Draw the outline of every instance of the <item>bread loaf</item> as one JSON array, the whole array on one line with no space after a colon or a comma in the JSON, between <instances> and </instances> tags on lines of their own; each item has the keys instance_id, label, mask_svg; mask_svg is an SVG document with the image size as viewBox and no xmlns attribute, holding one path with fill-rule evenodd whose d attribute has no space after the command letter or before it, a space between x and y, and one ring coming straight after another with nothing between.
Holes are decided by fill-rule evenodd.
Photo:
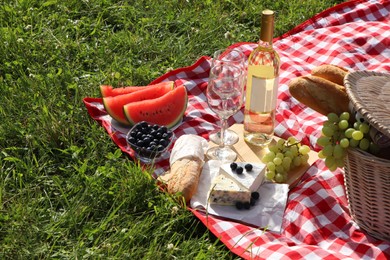
<instances>
[{"instance_id":1,"label":"bread loaf","mask_svg":"<svg viewBox=\"0 0 390 260\"><path fill-rule=\"evenodd\" d=\"M178 160L172 165L170 170L167 174L163 175L160 179L166 184L168 193L174 194L179 193L185 198L186 202L189 202L192 197L196 192L198 185L203 164L203 162L198 158L184 158Z\"/></svg>"},{"instance_id":2,"label":"bread loaf","mask_svg":"<svg viewBox=\"0 0 390 260\"><path fill-rule=\"evenodd\" d=\"M324 115L326 115L332 112L339 114L348 110L349 99L344 86L337 84L323 78L315 76L310 75L293 79L289 84L289 90L292 96L302 103L311 108Z\"/></svg>"},{"instance_id":3,"label":"bread loaf","mask_svg":"<svg viewBox=\"0 0 390 260\"><path fill-rule=\"evenodd\" d=\"M349 71L345 68L338 66L330 64L324 64L315 68L311 71L311 75L314 76L320 77L328 80L339 85L344 85L344 79L347 74Z\"/></svg>"},{"instance_id":4,"label":"bread loaf","mask_svg":"<svg viewBox=\"0 0 390 260\"><path fill-rule=\"evenodd\" d=\"M170 161L170 170L158 178L164 183L169 193L173 194L180 193L185 198L186 202L189 202L193 195L196 193L204 161L204 152L208 147L207 140L199 136L188 134L190 135L184 135L178 138L171 152Z\"/></svg>"}]
</instances>

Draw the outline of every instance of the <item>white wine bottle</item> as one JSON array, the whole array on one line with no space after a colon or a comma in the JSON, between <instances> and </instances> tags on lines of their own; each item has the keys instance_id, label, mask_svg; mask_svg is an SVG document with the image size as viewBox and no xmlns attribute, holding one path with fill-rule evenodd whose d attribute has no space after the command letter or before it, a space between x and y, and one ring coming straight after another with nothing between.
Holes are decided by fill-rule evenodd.
<instances>
[{"instance_id":1,"label":"white wine bottle","mask_svg":"<svg viewBox=\"0 0 390 260\"><path fill-rule=\"evenodd\" d=\"M263 10L262 15L260 38L257 48L253 50L249 57L248 64L248 69L246 91L244 126L244 140L256 146L265 146L271 142L274 134L275 116L279 79L280 59L278 54L274 49L272 44L273 40L274 26L274 12L271 10Z\"/></svg>"}]
</instances>

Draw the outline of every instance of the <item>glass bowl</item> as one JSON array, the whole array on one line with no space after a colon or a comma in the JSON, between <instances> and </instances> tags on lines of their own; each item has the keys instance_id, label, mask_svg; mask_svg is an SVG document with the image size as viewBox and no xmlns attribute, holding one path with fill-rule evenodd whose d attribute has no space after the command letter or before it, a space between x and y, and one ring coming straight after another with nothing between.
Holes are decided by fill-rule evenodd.
<instances>
[{"instance_id":1,"label":"glass bowl","mask_svg":"<svg viewBox=\"0 0 390 260\"><path fill-rule=\"evenodd\" d=\"M131 149L134 151L136 158L140 160L141 162L149 164L149 163L156 162L161 158L164 153L167 153L173 142L174 136L173 132L165 126L163 126L142 121L138 123L131 128L126 136L126 140Z\"/></svg>"}]
</instances>

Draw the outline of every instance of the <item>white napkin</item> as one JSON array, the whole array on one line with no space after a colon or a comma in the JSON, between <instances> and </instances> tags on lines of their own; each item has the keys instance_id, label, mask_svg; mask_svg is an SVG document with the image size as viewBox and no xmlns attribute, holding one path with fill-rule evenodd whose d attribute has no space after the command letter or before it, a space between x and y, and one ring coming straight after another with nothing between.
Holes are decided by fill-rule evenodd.
<instances>
[{"instance_id":1,"label":"white napkin","mask_svg":"<svg viewBox=\"0 0 390 260\"><path fill-rule=\"evenodd\" d=\"M210 160L204 164L197 191L190 201L191 208L207 211L210 214L235 220L274 232L280 233L285 209L287 201L289 188L288 184L277 184L270 182L263 183L258 190L260 197L255 206L253 206L248 210L239 210L232 206L210 205L207 202L208 192L210 188L212 180L218 175L221 162L214 160Z\"/></svg>"},{"instance_id":2,"label":"white napkin","mask_svg":"<svg viewBox=\"0 0 390 260\"><path fill-rule=\"evenodd\" d=\"M197 158L204 162L204 155L208 148L208 144L207 140L202 137L195 135L191 134L187 134L181 136L177 139L173 148L170 155L170 166L176 161L183 158Z\"/></svg>"}]
</instances>

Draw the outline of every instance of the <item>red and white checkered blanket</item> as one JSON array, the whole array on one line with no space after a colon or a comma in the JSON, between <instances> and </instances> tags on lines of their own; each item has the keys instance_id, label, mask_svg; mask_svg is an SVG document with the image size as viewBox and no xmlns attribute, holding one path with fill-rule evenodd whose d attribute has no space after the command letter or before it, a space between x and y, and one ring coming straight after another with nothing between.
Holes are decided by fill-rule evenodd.
<instances>
[{"instance_id":1,"label":"red and white checkered blanket","mask_svg":"<svg viewBox=\"0 0 390 260\"><path fill-rule=\"evenodd\" d=\"M350 215L344 188L343 171L330 172L321 160L317 160L307 171L303 177L301 183L290 191L281 234L277 234L215 217L190 209L231 251L245 259L382 259L390 258L390 242L377 240L369 236L356 225ZM390 0L356 0L340 4L317 15L275 40L274 45L281 57L281 68L277 115L276 135L285 138L292 135L311 145L312 149L319 150L315 143L319 136L324 117L293 99L288 90L288 82L295 77L307 74L316 66L327 63L343 66L351 70L368 70L390 72ZM182 123L175 131L175 136L192 133L208 138L208 133L217 128L218 119L208 107L205 94L210 65L210 57L202 57L191 66L173 70L150 83L172 80L178 85L185 84L189 95L189 104ZM119 126L113 122L104 109L101 98L85 98L84 102L91 117L104 127L111 138L121 149L132 157L133 153L126 145L125 136L127 129ZM257 44L251 43L239 43L229 47L240 49L248 55ZM156 164L155 176L161 173L168 168L168 158ZM243 122L242 110L229 120L230 124Z\"/></svg>"}]
</instances>

